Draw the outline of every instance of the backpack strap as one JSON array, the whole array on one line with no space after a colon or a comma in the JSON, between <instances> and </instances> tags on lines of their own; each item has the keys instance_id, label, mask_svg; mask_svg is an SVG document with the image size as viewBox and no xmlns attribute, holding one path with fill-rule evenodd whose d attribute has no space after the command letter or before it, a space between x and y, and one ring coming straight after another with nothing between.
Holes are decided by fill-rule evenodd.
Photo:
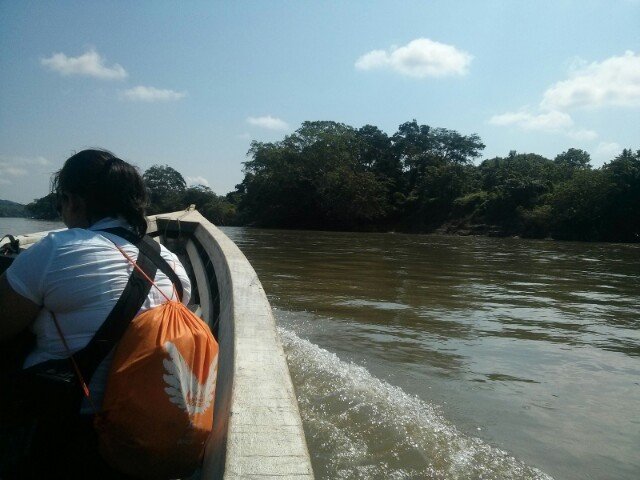
<instances>
[{"instance_id":1,"label":"backpack strap","mask_svg":"<svg viewBox=\"0 0 640 480\"><path fill-rule=\"evenodd\" d=\"M133 244L153 262L157 267L161 271L168 277L176 289L180 301L182 301L183 295L183 287L181 282L174 270L161 255L159 245L157 242L147 235L143 235L142 239L126 228L120 227L98 230L116 235L124 239Z\"/></svg>"},{"instance_id":2,"label":"backpack strap","mask_svg":"<svg viewBox=\"0 0 640 480\"><path fill-rule=\"evenodd\" d=\"M89 383L95 371L101 362L106 357L123 335L130 323L142 306L148 295L151 285L139 270L134 268L131 274L123 292L112 310L89 343L82 349L74 354L75 359L87 383ZM142 271L150 278L154 278L157 268L153 261L141 251L136 262ZM158 255L160 249L160 245L155 242L157 246Z\"/></svg>"}]
</instances>

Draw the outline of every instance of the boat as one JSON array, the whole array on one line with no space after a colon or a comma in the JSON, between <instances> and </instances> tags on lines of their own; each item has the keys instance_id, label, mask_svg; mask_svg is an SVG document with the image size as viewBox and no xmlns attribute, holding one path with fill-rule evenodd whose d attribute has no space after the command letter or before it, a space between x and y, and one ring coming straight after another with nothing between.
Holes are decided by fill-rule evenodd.
<instances>
[{"instance_id":1,"label":"boat","mask_svg":"<svg viewBox=\"0 0 640 480\"><path fill-rule=\"evenodd\" d=\"M312 479L313 473L299 410L284 352L277 332L271 307L255 271L238 247L222 232L191 206L187 210L148 217L148 234L178 255L192 280L193 288L191 309L208 324L219 343L219 368L215 398L213 431L207 443L202 468L193 476L202 480L247 478ZM45 236L48 231L14 237L14 246L24 250ZM3 257L0 267L2 272L12 260L10 254ZM0 241L0 247L11 240Z\"/></svg>"}]
</instances>

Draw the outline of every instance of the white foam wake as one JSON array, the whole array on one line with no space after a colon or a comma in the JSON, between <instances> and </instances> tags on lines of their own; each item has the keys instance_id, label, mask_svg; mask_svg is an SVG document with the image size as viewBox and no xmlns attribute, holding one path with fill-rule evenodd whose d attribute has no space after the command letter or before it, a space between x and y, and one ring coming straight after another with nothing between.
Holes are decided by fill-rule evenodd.
<instances>
[{"instance_id":1,"label":"white foam wake","mask_svg":"<svg viewBox=\"0 0 640 480\"><path fill-rule=\"evenodd\" d=\"M317 478L346 479L535 479L552 479L548 475L519 461L508 453L481 440L465 435L449 422L429 404L373 376L363 367L340 360L337 356L298 336L292 331L279 327L297 394Z\"/></svg>"}]
</instances>

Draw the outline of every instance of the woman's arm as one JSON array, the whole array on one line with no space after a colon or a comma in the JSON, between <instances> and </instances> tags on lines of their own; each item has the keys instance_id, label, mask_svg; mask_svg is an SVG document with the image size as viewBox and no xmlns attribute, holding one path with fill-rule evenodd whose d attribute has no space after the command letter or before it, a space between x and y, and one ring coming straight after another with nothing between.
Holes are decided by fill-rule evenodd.
<instances>
[{"instance_id":1,"label":"woman's arm","mask_svg":"<svg viewBox=\"0 0 640 480\"><path fill-rule=\"evenodd\" d=\"M10 339L28 327L36 318L41 307L28 299L15 292L9 283L6 278L6 272L0 275L0 342Z\"/></svg>"}]
</instances>

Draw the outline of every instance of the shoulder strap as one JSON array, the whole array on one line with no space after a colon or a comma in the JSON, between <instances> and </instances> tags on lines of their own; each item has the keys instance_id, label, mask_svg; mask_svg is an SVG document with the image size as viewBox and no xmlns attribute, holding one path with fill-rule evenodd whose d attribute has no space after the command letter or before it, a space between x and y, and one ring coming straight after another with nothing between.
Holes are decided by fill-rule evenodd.
<instances>
[{"instance_id":1,"label":"shoulder strap","mask_svg":"<svg viewBox=\"0 0 640 480\"><path fill-rule=\"evenodd\" d=\"M98 366L109 353L122 336L130 323L142 306L148 295L151 285L135 267L123 292L112 310L89 343L83 349L73 354L87 384L89 382ZM142 271L150 278L154 278L157 270L155 264L145 254L139 254L136 262Z\"/></svg>"},{"instance_id":2,"label":"shoulder strap","mask_svg":"<svg viewBox=\"0 0 640 480\"><path fill-rule=\"evenodd\" d=\"M138 269L134 268L129 280L115 306L89 343L74 355L86 382L89 382L96 369L120 339L146 299L152 286ZM150 237L146 235L140 238L125 228L118 227L101 230L121 237L138 247L139 253L136 263L144 273L151 279L155 278L156 271L160 269L171 281L174 285L179 298L182 299L183 291L182 283L176 273L160 254L161 249L159 244Z\"/></svg>"},{"instance_id":3,"label":"shoulder strap","mask_svg":"<svg viewBox=\"0 0 640 480\"><path fill-rule=\"evenodd\" d=\"M159 246L157 242L147 235L140 238L132 232L122 227L116 227L107 229L99 230L116 235L124 239L133 244L153 262L157 267L161 271L168 277L175 287L180 301L183 297L183 287L179 278L173 269L161 255Z\"/></svg>"}]
</instances>

